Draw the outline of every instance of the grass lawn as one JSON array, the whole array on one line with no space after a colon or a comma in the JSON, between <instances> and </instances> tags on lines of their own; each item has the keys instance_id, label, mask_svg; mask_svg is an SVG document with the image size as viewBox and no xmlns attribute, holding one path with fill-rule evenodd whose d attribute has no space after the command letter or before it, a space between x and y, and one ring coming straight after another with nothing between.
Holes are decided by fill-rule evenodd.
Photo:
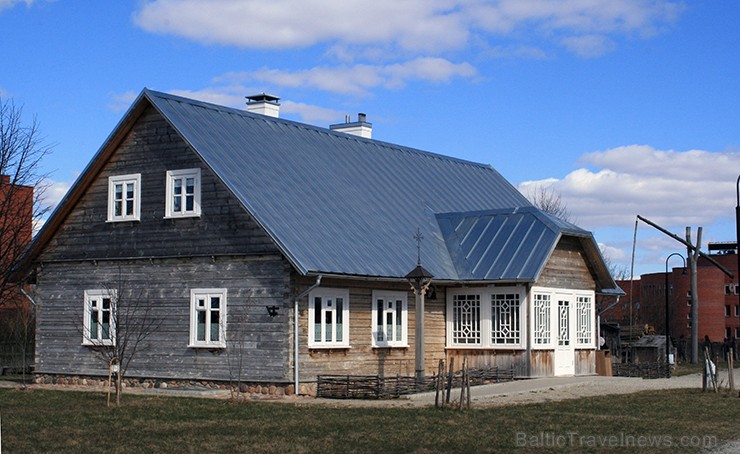
<instances>
[{"instance_id":1,"label":"grass lawn","mask_svg":"<svg viewBox=\"0 0 740 454\"><path fill-rule=\"evenodd\" d=\"M105 408L105 394L88 392L0 389L0 415L2 419L2 453L37 452L147 452L243 452L318 453L349 452L410 452L421 453L444 452L506 452L517 448L527 451L610 451L602 446L617 446L615 451L668 452L699 452L702 443L740 439L740 399L727 393L703 393L699 390L675 390L580 399L568 401L461 411L440 410L433 408L359 408L267 402L236 402L224 400L126 395L121 409Z\"/></svg>"}]
</instances>

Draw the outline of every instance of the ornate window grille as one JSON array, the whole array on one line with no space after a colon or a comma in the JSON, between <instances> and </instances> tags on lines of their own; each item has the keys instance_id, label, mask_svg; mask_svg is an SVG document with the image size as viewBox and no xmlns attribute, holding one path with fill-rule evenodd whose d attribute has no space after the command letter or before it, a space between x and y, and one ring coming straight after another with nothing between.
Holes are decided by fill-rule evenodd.
<instances>
[{"instance_id":1,"label":"ornate window grille","mask_svg":"<svg viewBox=\"0 0 740 454\"><path fill-rule=\"evenodd\" d=\"M491 341L494 344L519 344L521 341L520 294L516 293L507 293L505 294L497 294L491 295L491 319L492 324Z\"/></svg>"},{"instance_id":2,"label":"ornate window grille","mask_svg":"<svg viewBox=\"0 0 740 454\"><path fill-rule=\"evenodd\" d=\"M570 345L570 301L562 300L558 302L558 345L563 346Z\"/></svg>"},{"instance_id":3,"label":"ornate window grille","mask_svg":"<svg viewBox=\"0 0 740 454\"><path fill-rule=\"evenodd\" d=\"M460 294L454 295L452 304L453 314L453 343L458 344L479 345L481 341L480 295L476 294Z\"/></svg>"},{"instance_id":4,"label":"ornate window grille","mask_svg":"<svg viewBox=\"0 0 740 454\"><path fill-rule=\"evenodd\" d=\"M578 296L576 300L576 315L577 319L576 336L576 343L582 345L589 345L593 344L592 301L590 297L582 297Z\"/></svg>"},{"instance_id":5,"label":"ornate window grille","mask_svg":"<svg viewBox=\"0 0 740 454\"><path fill-rule=\"evenodd\" d=\"M533 342L537 345L544 345L549 343L551 338L551 296L548 294L535 294L534 299L533 318L534 316Z\"/></svg>"}]
</instances>

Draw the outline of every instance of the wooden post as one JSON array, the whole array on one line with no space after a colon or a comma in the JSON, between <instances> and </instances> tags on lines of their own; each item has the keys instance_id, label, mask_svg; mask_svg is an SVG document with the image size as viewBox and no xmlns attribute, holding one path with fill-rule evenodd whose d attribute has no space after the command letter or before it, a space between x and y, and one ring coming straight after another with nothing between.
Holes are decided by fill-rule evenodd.
<instances>
[{"instance_id":1,"label":"wooden post","mask_svg":"<svg viewBox=\"0 0 740 454\"><path fill-rule=\"evenodd\" d=\"M698 324L699 316L698 285L697 270L697 264L700 253L702 234L702 227L698 227L697 232L697 240L693 249L687 246L687 252L689 264L691 292L691 301L692 305L691 310L691 360L692 364L697 364L698 360L699 342L698 344L699 322ZM686 242L691 245L691 227L686 226Z\"/></svg>"},{"instance_id":2,"label":"wooden post","mask_svg":"<svg viewBox=\"0 0 740 454\"><path fill-rule=\"evenodd\" d=\"M735 391L734 380L734 349L729 347L728 356L728 362L727 360L728 368L728 379L730 391Z\"/></svg>"},{"instance_id":3,"label":"wooden post","mask_svg":"<svg viewBox=\"0 0 740 454\"><path fill-rule=\"evenodd\" d=\"M450 358L450 362L448 380L447 386L445 404L449 404L450 400L450 396L452 385L453 378L454 374L454 357Z\"/></svg>"},{"instance_id":4,"label":"wooden post","mask_svg":"<svg viewBox=\"0 0 740 454\"><path fill-rule=\"evenodd\" d=\"M444 383L444 360L440 359L438 367L438 372L436 381L435 386L436 390L435 399L435 407L439 409L439 399L440 391L443 387Z\"/></svg>"},{"instance_id":5,"label":"wooden post","mask_svg":"<svg viewBox=\"0 0 740 454\"><path fill-rule=\"evenodd\" d=\"M467 361L467 357L464 357L462 365L461 374L461 385L460 398L459 402L458 409L462 410L463 406L463 403L465 399L465 394L466 386L465 388L466 373Z\"/></svg>"}]
</instances>

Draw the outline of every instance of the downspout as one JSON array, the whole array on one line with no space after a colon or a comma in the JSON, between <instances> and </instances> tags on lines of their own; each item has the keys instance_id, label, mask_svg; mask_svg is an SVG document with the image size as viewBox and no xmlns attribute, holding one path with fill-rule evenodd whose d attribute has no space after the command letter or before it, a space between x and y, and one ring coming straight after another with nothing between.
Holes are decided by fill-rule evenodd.
<instances>
[{"instance_id":1,"label":"downspout","mask_svg":"<svg viewBox=\"0 0 740 454\"><path fill-rule=\"evenodd\" d=\"M37 306L37 304L33 297L26 292L21 283L19 286L19 289L23 296L35 307Z\"/></svg>"},{"instance_id":2,"label":"downspout","mask_svg":"<svg viewBox=\"0 0 740 454\"><path fill-rule=\"evenodd\" d=\"M314 289L320 285L322 277L322 275L318 275L315 283L297 295L294 301L294 393L297 397L299 393L299 318L299 302Z\"/></svg>"}]
</instances>

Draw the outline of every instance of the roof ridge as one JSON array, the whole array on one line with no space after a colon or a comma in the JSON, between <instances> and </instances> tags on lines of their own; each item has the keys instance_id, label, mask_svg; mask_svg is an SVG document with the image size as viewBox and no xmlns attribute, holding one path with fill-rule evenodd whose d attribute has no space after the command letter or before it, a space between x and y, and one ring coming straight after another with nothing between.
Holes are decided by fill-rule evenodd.
<instances>
[{"instance_id":1,"label":"roof ridge","mask_svg":"<svg viewBox=\"0 0 740 454\"><path fill-rule=\"evenodd\" d=\"M144 88L143 93L149 95L149 98L156 97L177 101L212 110L229 113L267 122L272 121L279 122L288 125L325 134L329 136L339 137L360 142L368 142L380 147L414 153L434 158L482 168L488 168L495 171L491 164L477 162L398 144L376 139L369 139L338 131L331 130L330 128L279 117L269 117L238 108L226 106L206 101L203 101L182 96Z\"/></svg>"}]
</instances>

